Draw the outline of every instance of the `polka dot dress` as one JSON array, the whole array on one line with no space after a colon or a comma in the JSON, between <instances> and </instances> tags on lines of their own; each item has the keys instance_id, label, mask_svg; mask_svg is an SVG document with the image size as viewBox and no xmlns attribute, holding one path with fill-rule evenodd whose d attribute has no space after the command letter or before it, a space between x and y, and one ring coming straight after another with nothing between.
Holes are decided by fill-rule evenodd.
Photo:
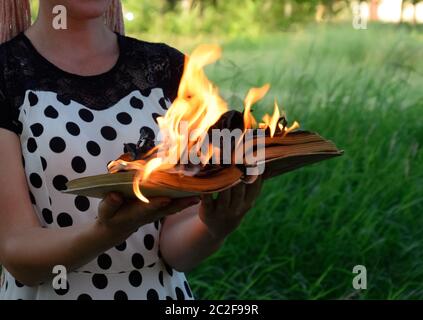
<instances>
[{"instance_id":1,"label":"polka dot dress","mask_svg":"<svg viewBox=\"0 0 423 320\"><path fill-rule=\"evenodd\" d=\"M0 70L6 79L0 90L0 107L8 116L0 121L0 127L15 131L20 138L24 166L32 203L42 226L57 229L92 223L97 215L98 199L63 194L67 181L85 176L105 173L108 162L122 154L124 143L136 143L142 130L154 138L158 133L157 117L165 113L176 93L183 63L183 55L166 45L152 44L118 35L121 52L119 60L115 67L104 75L85 77L69 74L59 69L40 56L27 38L22 34L0 47ZM102 254L81 268L68 273L66 289L55 290L49 281L34 287L24 286L3 269L0 291L0 299L113 299L117 300L138 299L193 299L192 294L184 274L174 270L161 258L159 246L160 221L140 228L122 243ZM17 74L10 74L11 64Z\"/></svg>"}]
</instances>

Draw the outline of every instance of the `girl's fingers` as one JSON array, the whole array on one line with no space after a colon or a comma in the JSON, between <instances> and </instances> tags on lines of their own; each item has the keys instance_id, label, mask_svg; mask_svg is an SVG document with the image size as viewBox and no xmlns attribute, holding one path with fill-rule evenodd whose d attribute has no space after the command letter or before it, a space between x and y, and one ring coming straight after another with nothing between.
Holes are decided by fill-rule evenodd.
<instances>
[{"instance_id":1,"label":"girl's fingers","mask_svg":"<svg viewBox=\"0 0 423 320\"><path fill-rule=\"evenodd\" d=\"M199 203L200 201L199 197L189 197L187 198L173 199L165 205L161 207L148 210L144 210L137 213L140 218L149 223L170 215L177 213L187 208Z\"/></svg>"},{"instance_id":2,"label":"girl's fingers","mask_svg":"<svg viewBox=\"0 0 423 320\"><path fill-rule=\"evenodd\" d=\"M126 224L132 224L137 227L146 224L151 223L164 217L179 212L186 208L196 204L200 201L198 197L192 197L186 198L172 200L169 198L161 198L151 199L149 204L138 201L126 204L122 209L118 218L121 223Z\"/></svg>"},{"instance_id":3,"label":"girl's fingers","mask_svg":"<svg viewBox=\"0 0 423 320\"><path fill-rule=\"evenodd\" d=\"M159 210L163 209L171 203L171 199L166 197L157 197L150 199L150 203L145 203L138 200L134 200L126 203L121 209L119 216L116 217L120 222L125 224L126 220L130 224L135 225L141 223L147 223L150 219L149 217Z\"/></svg>"},{"instance_id":4,"label":"girl's fingers","mask_svg":"<svg viewBox=\"0 0 423 320\"><path fill-rule=\"evenodd\" d=\"M205 194L201 196L202 204L202 205L206 213L213 212L215 211L215 205L216 205L212 194Z\"/></svg>"},{"instance_id":5,"label":"girl's fingers","mask_svg":"<svg viewBox=\"0 0 423 320\"><path fill-rule=\"evenodd\" d=\"M244 202L249 200L245 198L246 192L246 185L243 183L239 183L239 184L232 188L231 191L231 202L230 206L233 211L231 212L236 213L240 211L239 208L241 208Z\"/></svg>"},{"instance_id":6,"label":"girl's fingers","mask_svg":"<svg viewBox=\"0 0 423 320\"><path fill-rule=\"evenodd\" d=\"M231 199L231 190L229 189L227 190L225 190L219 193L216 204L216 214L218 215L221 213L225 213L228 209L230 205Z\"/></svg>"},{"instance_id":7,"label":"girl's fingers","mask_svg":"<svg viewBox=\"0 0 423 320\"><path fill-rule=\"evenodd\" d=\"M156 218L160 219L168 215L171 215L179 212L185 209L193 206L199 203L201 198L197 197L190 197L188 198L182 198L173 200L170 204L161 210L156 211Z\"/></svg>"},{"instance_id":8,"label":"girl's fingers","mask_svg":"<svg viewBox=\"0 0 423 320\"><path fill-rule=\"evenodd\" d=\"M140 210L151 211L153 211L158 210L167 206L171 203L172 200L170 198L166 197L156 197L148 200L151 202L147 203L144 203L137 200L137 204L140 206Z\"/></svg>"},{"instance_id":9,"label":"girl's fingers","mask_svg":"<svg viewBox=\"0 0 423 320\"><path fill-rule=\"evenodd\" d=\"M250 185L246 185L245 194L245 199L243 203L243 209L245 209L241 211L242 216L246 214L254 205L256 199L259 195L260 194L263 180L260 176L254 183Z\"/></svg>"},{"instance_id":10,"label":"girl's fingers","mask_svg":"<svg viewBox=\"0 0 423 320\"><path fill-rule=\"evenodd\" d=\"M253 184L249 185L246 186L246 190L245 197L246 201L248 201L255 202L253 201L257 198L261 191L263 180L262 176L261 176L257 178L257 179Z\"/></svg>"},{"instance_id":11,"label":"girl's fingers","mask_svg":"<svg viewBox=\"0 0 423 320\"><path fill-rule=\"evenodd\" d=\"M109 219L113 217L115 213L119 210L123 203L123 198L119 193L115 193L114 192L107 194L105 198L100 202L98 209L98 214L100 218L105 219Z\"/></svg>"}]
</instances>

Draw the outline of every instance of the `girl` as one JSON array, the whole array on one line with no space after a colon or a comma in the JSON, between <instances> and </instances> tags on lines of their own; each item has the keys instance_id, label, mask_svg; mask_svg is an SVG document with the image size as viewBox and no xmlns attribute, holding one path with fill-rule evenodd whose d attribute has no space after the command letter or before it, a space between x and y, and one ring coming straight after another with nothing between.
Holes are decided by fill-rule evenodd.
<instances>
[{"instance_id":1,"label":"girl","mask_svg":"<svg viewBox=\"0 0 423 320\"><path fill-rule=\"evenodd\" d=\"M260 191L261 180L250 186L241 185L220 194L216 201L209 197L174 200L166 198L151 199L149 204L125 200L117 193L108 194L102 201L62 193L67 181L83 176L104 173L108 162L121 154L123 143L139 140L140 130L154 138L158 130L156 118L164 113L176 95L183 68L184 56L178 51L164 44L147 43L124 36L121 3L116 0L40 0L38 19L31 27L28 0L5 0L0 2L0 40L4 42L0 47L0 204L0 262L3 266L0 299L193 299L192 293L183 272L191 269L218 249L228 234L236 228ZM56 30L53 26L53 8L60 3L67 8L67 29ZM64 286L53 285L53 268L58 265L67 268L67 279Z\"/></svg>"}]
</instances>

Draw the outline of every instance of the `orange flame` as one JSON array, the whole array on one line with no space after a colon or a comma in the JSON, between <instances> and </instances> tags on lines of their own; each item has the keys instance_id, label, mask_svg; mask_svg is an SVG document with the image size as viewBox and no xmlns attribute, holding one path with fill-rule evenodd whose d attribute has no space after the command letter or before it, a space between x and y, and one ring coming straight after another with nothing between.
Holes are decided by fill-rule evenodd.
<instances>
[{"instance_id":1,"label":"orange flame","mask_svg":"<svg viewBox=\"0 0 423 320\"><path fill-rule=\"evenodd\" d=\"M275 134L277 129L282 129L281 125L278 127L280 117L280 113L278 105L276 101L275 99L274 108L274 112L272 116L269 116L267 113L263 118L263 123L259 124L262 129L269 128L270 130L270 135L272 138Z\"/></svg>"},{"instance_id":2,"label":"orange flame","mask_svg":"<svg viewBox=\"0 0 423 320\"><path fill-rule=\"evenodd\" d=\"M141 201L150 202L141 192L140 187L150 176L155 170L167 170L172 168L191 152L198 152L202 163L206 163L217 151L210 144L208 152L202 153L198 150L198 146L202 144L208 131L221 117L228 109L227 104L219 94L218 88L211 83L204 72L204 67L215 62L220 58L222 53L221 48L215 45L201 45L194 51L190 57L186 57L184 71L181 79L177 97L164 116L157 119L162 138L162 142L154 150L158 150L157 157L147 161L140 160L128 162L122 160L112 161L108 166L109 172L113 173L122 170L136 170L133 186L134 193ZM257 127L257 122L252 114L251 108L268 93L271 85L267 84L260 88L252 88L248 93L244 101L244 124L245 130ZM266 115L262 118L264 123L260 123L258 127L265 129L269 127L272 137L278 129L285 129L278 126L280 112L276 100L273 116ZM298 122L287 131L297 129Z\"/></svg>"},{"instance_id":3,"label":"orange flame","mask_svg":"<svg viewBox=\"0 0 423 320\"><path fill-rule=\"evenodd\" d=\"M244 123L245 129L250 129L255 127L256 125L256 121L254 117L251 112L251 108L255 103L264 98L264 97L270 89L270 86L271 85L267 84L260 88L252 88L248 93L244 101Z\"/></svg>"}]
</instances>

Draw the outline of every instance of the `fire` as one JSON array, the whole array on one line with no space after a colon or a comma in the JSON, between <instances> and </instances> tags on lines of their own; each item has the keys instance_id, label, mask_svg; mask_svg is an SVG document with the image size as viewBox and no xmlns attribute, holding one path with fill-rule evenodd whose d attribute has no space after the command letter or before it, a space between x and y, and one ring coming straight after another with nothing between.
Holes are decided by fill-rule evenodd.
<instances>
[{"instance_id":1,"label":"fire","mask_svg":"<svg viewBox=\"0 0 423 320\"><path fill-rule=\"evenodd\" d=\"M272 116L270 116L267 114L262 118L263 122L260 126L264 129L269 128L270 130L270 136L273 137L278 127L280 117L280 113L278 105L276 101L275 100L274 107L274 112ZM283 129L280 126L279 129Z\"/></svg>"},{"instance_id":2,"label":"fire","mask_svg":"<svg viewBox=\"0 0 423 320\"><path fill-rule=\"evenodd\" d=\"M197 147L203 143L205 135L214 124L229 110L227 104L219 94L219 90L207 77L204 71L205 67L217 61L222 55L221 48L215 45L201 45L194 51L190 57L186 57L184 70L180 84L177 97L164 116L158 118L158 123L162 140L160 144L153 149L158 152L156 157L149 160L138 160L130 162L119 160L111 162L108 167L111 173L121 170L136 170L133 186L134 193L141 201L150 202L141 192L140 187L155 170L168 170L173 168L185 157L191 152L200 152L201 163L207 162L216 151L212 147L205 153L201 153ZM244 101L244 126L245 130L254 128L269 129L272 137L278 129L283 130L285 134L297 128L297 122L289 128L278 127L280 116L279 108L275 100L274 112L272 116L267 115L263 116L263 122L258 125L251 111L252 106L264 97L270 89L271 85L267 84L260 88L252 88L248 93Z\"/></svg>"},{"instance_id":3,"label":"fire","mask_svg":"<svg viewBox=\"0 0 423 320\"><path fill-rule=\"evenodd\" d=\"M266 95L270 88L270 84L266 84L266 85L260 88L252 88L248 93L244 101L244 123L245 129L247 129L252 128L256 126L256 121L254 117L251 112L251 108L253 104L254 104L260 100Z\"/></svg>"}]
</instances>

